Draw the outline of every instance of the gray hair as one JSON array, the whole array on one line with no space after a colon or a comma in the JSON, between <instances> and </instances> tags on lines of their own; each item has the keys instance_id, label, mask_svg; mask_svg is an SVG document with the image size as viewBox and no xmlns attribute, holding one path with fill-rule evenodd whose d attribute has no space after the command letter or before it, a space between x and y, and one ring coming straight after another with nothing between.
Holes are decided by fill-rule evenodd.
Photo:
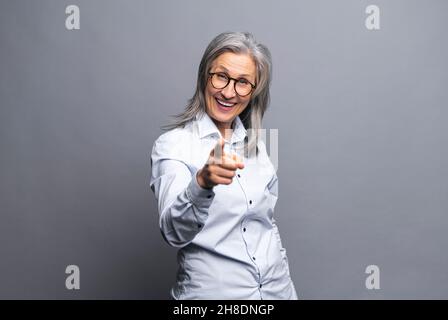
<instances>
[{"instance_id":1,"label":"gray hair","mask_svg":"<svg viewBox=\"0 0 448 320\"><path fill-rule=\"evenodd\" d=\"M248 53L254 60L257 72L256 77L256 87L247 106L239 116L244 126L248 132L244 146L251 155L256 148L263 117L270 100L270 94L269 89L271 80L272 68L271 54L268 48L262 44L257 42L252 34L247 32L224 32L215 37L209 44L204 53L199 66L196 90L183 112L174 116L174 122L162 128L168 130L179 127L183 127L189 122L195 119L196 115L206 111L205 92L212 63L218 56L226 52L241 53Z\"/></svg>"}]
</instances>

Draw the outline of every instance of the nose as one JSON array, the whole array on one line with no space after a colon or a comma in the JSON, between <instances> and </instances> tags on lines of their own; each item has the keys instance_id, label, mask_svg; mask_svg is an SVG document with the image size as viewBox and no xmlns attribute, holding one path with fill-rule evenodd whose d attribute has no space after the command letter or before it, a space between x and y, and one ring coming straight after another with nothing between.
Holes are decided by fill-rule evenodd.
<instances>
[{"instance_id":1,"label":"nose","mask_svg":"<svg viewBox=\"0 0 448 320\"><path fill-rule=\"evenodd\" d=\"M234 86L234 80L231 79L227 86L221 90L221 94L227 99L230 99L236 96L236 94Z\"/></svg>"}]
</instances>

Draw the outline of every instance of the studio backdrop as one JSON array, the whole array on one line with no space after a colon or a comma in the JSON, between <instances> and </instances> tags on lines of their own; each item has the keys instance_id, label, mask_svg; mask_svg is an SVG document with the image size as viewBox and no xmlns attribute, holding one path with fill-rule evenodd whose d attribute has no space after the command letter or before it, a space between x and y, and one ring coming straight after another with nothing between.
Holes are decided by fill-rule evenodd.
<instances>
[{"instance_id":1,"label":"studio backdrop","mask_svg":"<svg viewBox=\"0 0 448 320\"><path fill-rule=\"evenodd\" d=\"M448 151L448 61L448 2L443 0L244 1L176 0L162 1L0 0L0 299L167 299L176 274L176 250L165 243L159 230L157 204L149 185L151 147L172 115L181 112L194 92L200 58L209 41L223 31L249 31L270 49L273 57L273 76L270 105L264 119L264 129L278 129L278 161L279 195L275 215L289 259L291 275L300 299L411 299L448 298Z\"/></svg>"}]
</instances>

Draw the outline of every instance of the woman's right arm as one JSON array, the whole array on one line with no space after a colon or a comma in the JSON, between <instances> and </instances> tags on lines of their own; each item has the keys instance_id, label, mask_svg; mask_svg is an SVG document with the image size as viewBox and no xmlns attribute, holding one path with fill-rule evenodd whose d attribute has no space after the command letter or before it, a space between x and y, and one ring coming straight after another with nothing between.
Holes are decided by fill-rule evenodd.
<instances>
[{"instance_id":1,"label":"woman's right arm","mask_svg":"<svg viewBox=\"0 0 448 320\"><path fill-rule=\"evenodd\" d=\"M205 189L199 186L196 177L197 171L191 172L189 167L183 161L167 157L161 156L156 143L154 147L151 160L152 166L152 171L150 185L158 202L159 222L160 229L164 238L171 246L178 247L183 247L190 243L194 238L202 229L208 217L208 210L213 200L215 194L212 189Z\"/></svg>"},{"instance_id":2,"label":"woman's right arm","mask_svg":"<svg viewBox=\"0 0 448 320\"><path fill-rule=\"evenodd\" d=\"M165 239L169 244L175 247L184 247L193 240L197 233L201 231L208 217L208 211L215 195L212 188L219 184L230 184L238 168L243 169L244 165L237 156L231 156L224 153L224 142L222 138L211 151L208 159L202 168L198 170L180 159L183 157L175 152L183 146L173 137L169 138L165 135L158 139L154 145L151 157L152 169L150 185L158 201L159 219L160 228ZM189 144L186 140L184 146Z\"/></svg>"}]
</instances>

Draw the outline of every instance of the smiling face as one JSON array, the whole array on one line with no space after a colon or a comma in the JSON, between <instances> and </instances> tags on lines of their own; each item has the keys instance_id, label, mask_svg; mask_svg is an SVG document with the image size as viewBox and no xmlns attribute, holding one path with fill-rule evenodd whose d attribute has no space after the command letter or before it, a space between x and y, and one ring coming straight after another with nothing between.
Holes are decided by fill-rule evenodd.
<instances>
[{"instance_id":1,"label":"smiling face","mask_svg":"<svg viewBox=\"0 0 448 320\"><path fill-rule=\"evenodd\" d=\"M205 91L206 109L207 113L215 123L223 136L225 129L230 128L233 121L247 106L250 101L253 92L243 97L238 95L235 91L234 80L230 80L229 84L224 89L216 89L211 82L211 77L209 77ZM229 77L238 79L243 82L248 81L254 85L256 82L256 66L251 56L247 54L238 54L230 52L225 52L217 57L212 63L210 72L214 73L218 72L223 73Z\"/></svg>"}]
</instances>

